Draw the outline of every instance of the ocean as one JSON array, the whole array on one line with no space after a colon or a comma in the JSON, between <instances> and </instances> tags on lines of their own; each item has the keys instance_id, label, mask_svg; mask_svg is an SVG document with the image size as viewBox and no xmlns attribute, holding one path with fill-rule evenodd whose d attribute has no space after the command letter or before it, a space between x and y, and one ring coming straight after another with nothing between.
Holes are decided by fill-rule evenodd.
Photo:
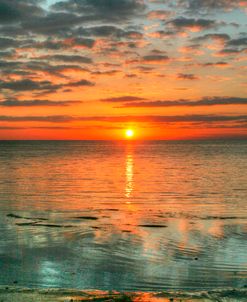
<instances>
[{"instance_id":1,"label":"ocean","mask_svg":"<svg viewBox=\"0 0 247 302\"><path fill-rule=\"evenodd\" d=\"M49 287L133 291L155 291L168 289L183 290L196 290L232 287L238 288L247 287L247 141L235 140L222 140L218 141L120 141L0 141L0 285L16 284L19 286L45 288Z\"/></svg>"}]
</instances>

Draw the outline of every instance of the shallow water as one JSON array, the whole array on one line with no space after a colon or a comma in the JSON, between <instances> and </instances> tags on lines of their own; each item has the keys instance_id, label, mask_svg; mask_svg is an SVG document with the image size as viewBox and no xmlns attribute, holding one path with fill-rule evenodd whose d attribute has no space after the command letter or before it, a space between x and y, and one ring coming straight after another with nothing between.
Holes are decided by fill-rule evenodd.
<instances>
[{"instance_id":1,"label":"shallow water","mask_svg":"<svg viewBox=\"0 0 247 302\"><path fill-rule=\"evenodd\" d=\"M105 289L150 291L168 289L207 289L219 287L244 287L247 283L247 141L195 142L93 142L86 141L66 142L44 142L0 142L0 284L10 284L14 282L21 286L38 287L61 287L87 289Z\"/></svg>"}]
</instances>

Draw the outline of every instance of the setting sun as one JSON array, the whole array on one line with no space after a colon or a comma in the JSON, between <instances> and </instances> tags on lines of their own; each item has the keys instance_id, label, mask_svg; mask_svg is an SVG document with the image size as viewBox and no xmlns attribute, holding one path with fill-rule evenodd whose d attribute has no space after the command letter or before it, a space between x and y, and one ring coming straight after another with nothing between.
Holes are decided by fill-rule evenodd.
<instances>
[{"instance_id":1,"label":"setting sun","mask_svg":"<svg viewBox=\"0 0 247 302\"><path fill-rule=\"evenodd\" d=\"M132 138L134 135L134 131L131 129L127 129L125 132L126 137L128 138Z\"/></svg>"}]
</instances>

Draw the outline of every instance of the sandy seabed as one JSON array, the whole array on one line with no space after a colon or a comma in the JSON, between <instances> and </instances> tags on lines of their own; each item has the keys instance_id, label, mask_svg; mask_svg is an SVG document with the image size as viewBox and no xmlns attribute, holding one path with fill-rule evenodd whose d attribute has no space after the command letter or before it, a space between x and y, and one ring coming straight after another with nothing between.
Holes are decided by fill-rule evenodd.
<instances>
[{"instance_id":1,"label":"sandy seabed","mask_svg":"<svg viewBox=\"0 0 247 302\"><path fill-rule=\"evenodd\" d=\"M114 291L102 291L90 290L86 291L63 289L32 289L9 286L0 286L0 302L38 302L42 301L47 302L55 302L59 301L72 302L78 301L111 302L185 302L209 302L213 301L220 302L247 302L247 288L241 289L237 289L229 288L229 289L205 291L193 291L189 292L181 291L168 291L148 293L140 292L127 292L123 293Z\"/></svg>"}]
</instances>

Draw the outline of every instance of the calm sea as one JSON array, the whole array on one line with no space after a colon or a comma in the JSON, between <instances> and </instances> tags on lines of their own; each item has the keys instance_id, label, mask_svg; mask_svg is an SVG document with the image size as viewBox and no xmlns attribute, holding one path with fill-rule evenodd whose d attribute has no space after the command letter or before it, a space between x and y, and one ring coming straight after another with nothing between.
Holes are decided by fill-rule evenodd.
<instances>
[{"instance_id":1,"label":"calm sea","mask_svg":"<svg viewBox=\"0 0 247 302\"><path fill-rule=\"evenodd\" d=\"M31 287L55 287L89 289L141 290L146 291L169 289L202 289L247 286L247 141L164 142L58 141L31 141L7 142L1 141L0 149L0 284L14 284Z\"/></svg>"}]
</instances>

